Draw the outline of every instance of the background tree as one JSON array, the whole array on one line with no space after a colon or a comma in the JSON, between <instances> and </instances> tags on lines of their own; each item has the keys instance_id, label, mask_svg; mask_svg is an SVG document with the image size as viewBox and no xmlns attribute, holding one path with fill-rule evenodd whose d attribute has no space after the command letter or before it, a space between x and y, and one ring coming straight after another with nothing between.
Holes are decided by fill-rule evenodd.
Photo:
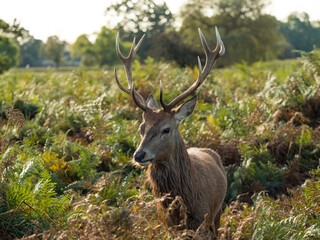
<instances>
[{"instance_id":1,"label":"background tree","mask_svg":"<svg viewBox=\"0 0 320 240\"><path fill-rule=\"evenodd\" d=\"M101 67L105 65L112 65L120 63L116 54L115 47L115 43L117 32L116 30L110 29L104 26L101 30L97 35L95 42L93 43L89 40L87 35L80 35L75 42L71 47L71 55L73 59L79 59L81 66L93 66L97 65ZM132 44L128 42L123 42L120 38L119 44L121 49L124 53L128 52Z\"/></svg>"},{"instance_id":2,"label":"background tree","mask_svg":"<svg viewBox=\"0 0 320 240\"><path fill-rule=\"evenodd\" d=\"M88 48L92 48L92 46L93 46L91 42L86 34L81 34L71 46L71 54L72 58L76 59L80 59L85 53Z\"/></svg>"},{"instance_id":3,"label":"background tree","mask_svg":"<svg viewBox=\"0 0 320 240\"><path fill-rule=\"evenodd\" d=\"M32 66L36 66L40 64L41 59L44 59L43 52L44 45L42 41L38 39L35 39L33 36L29 35L29 37L23 41L23 42L20 46L20 66L24 67L28 65L32 67Z\"/></svg>"},{"instance_id":4,"label":"background tree","mask_svg":"<svg viewBox=\"0 0 320 240\"><path fill-rule=\"evenodd\" d=\"M45 45L45 49L46 57L51 60L59 66L63 59L66 42L62 41L61 42L57 36L49 36Z\"/></svg>"},{"instance_id":5,"label":"background tree","mask_svg":"<svg viewBox=\"0 0 320 240\"><path fill-rule=\"evenodd\" d=\"M0 20L0 34L6 33L11 35L16 39L20 37L25 37L23 36L29 32L21 26L17 19L14 19L14 21L11 25L7 23L1 19Z\"/></svg>"},{"instance_id":6,"label":"background tree","mask_svg":"<svg viewBox=\"0 0 320 240\"><path fill-rule=\"evenodd\" d=\"M197 49L193 48L186 44L179 33L173 30L164 32L152 38L151 44L153 47L148 50L147 54L158 60L162 60L173 61L177 63L182 67L196 65L197 61L196 57L204 53Z\"/></svg>"},{"instance_id":7,"label":"background tree","mask_svg":"<svg viewBox=\"0 0 320 240\"><path fill-rule=\"evenodd\" d=\"M112 65L120 63L116 54L115 46L115 42L117 34L116 30L105 28L107 27L102 27L100 32L98 34L95 42L93 46L94 52L100 67L104 65ZM122 37L119 40L119 46L123 53L128 53L130 48L131 48L131 43L121 41Z\"/></svg>"},{"instance_id":8,"label":"background tree","mask_svg":"<svg viewBox=\"0 0 320 240\"><path fill-rule=\"evenodd\" d=\"M96 53L94 49L93 43L89 40L87 34L83 34L79 36L75 42L71 47L71 57L74 59L78 60L82 66L93 66L98 64Z\"/></svg>"},{"instance_id":9,"label":"background tree","mask_svg":"<svg viewBox=\"0 0 320 240\"><path fill-rule=\"evenodd\" d=\"M0 34L13 40L14 43L20 47L18 51L20 54L20 66L24 66L28 65L33 66L39 63L42 48L43 44L41 40L38 40L28 33L30 32L21 26L19 22L15 18L12 24L9 24L4 21L0 19ZM16 59L12 59L11 62L17 63Z\"/></svg>"},{"instance_id":10,"label":"background tree","mask_svg":"<svg viewBox=\"0 0 320 240\"><path fill-rule=\"evenodd\" d=\"M313 46L320 47L320 22L316 22L314 23L310 22L309 15L306 13L296 13L289 15L286 22L280 24L280 31L290 43L294 49L298 50L309 51L313 50Z\"/></svg>"},{"instance_id":11,"label":"background tree","mask_svg":"<svg viewBox=\"0 0 320 240\"><path fill-rule=\"evenodd\" d=\"M0 34L0 74L1 74L5 71L17 65L18 65L19 47L9 38L5 36L1 36Z\"/></svg>"},{"instance_id":12,"label":"background tree","mask_svg":"<svg viewBox=\"0 0 320 240\"><path fill-rule=\"evenodd\" d=\"M11 25L0 19L0 74L1 74L5 71L17 65L18 65L19 49L19 47L12 38L17 38L21 36L25 33L25 31L15 19L13 24Z\"/></svg>"},{"instance_id":13,"label":"background tree","mask_svg":"<svg viewBox=\"0 0 320 240\"><path fill-rule=\"evenodd\" d=\"M126 41L132 41L134 36L139 40L143 34L147 34L143 44L140 49L140 56L144 59L147 55L147 51L152 47L151 43L153 38L162 33L167 29L171 27L173 23L173 16L171 12L167 6L164 2L158 4L153 0L143 0L139 1L131 0L122 0L117 3L112 5L106 9L106 14L110 20L110 25L116 19L118 20L116 24L115 29L120 32L121 38Z\"/></svg>"},{"instance_id":14,"label":"background tree","mask_svg":"<svg viewBox=\"0 0 320 240\"><path fill-rule=\"evenodd\" d=\"M227 1L223 0L206 0L200 1L190 0L181 11L182 23L179 33L186 44L199 51L201 47L197 31L198 26L208 37L208 41L215 42L214 25L218 27L226 46L227 54L221 59L220 64L230 64L242 61L253 62L259 60L267 60L275 58L282 53L279 47L286 40L279 33L279 24L275 17L263 13L263 9L266 5L266 0L231 0Z\"/></svg>"},{"instance_id":15,"label":"background tree","mask_svg":"<svg viewBox=\"0 0 320 240\"><path fill-rule=\"evenodd\" d=\"M100 67L107 64L113 64L114 62L117 58L115 51L115 44L116 34L117 34L115 30L112 30L105 27L102 27L101 31L98 34L94 45L94 49L96 54L97 60Z\"/></svg>"}]
</instances>

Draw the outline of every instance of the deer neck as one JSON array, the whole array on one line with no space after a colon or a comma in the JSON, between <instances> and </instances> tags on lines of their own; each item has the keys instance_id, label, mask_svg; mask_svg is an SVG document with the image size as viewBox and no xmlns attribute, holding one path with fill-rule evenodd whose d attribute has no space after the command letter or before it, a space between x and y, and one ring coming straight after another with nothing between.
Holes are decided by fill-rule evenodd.
<instances>
[{"instance_id":1,"label":"deer neck","mask_svg":"<svg viewBox=\"0 0 320 240\"><path fill-rule=\"evenodd\" d=\"M178 196L190 196L192 193L190 187L194 184L190 180L190 176L192 176L194 169L181 135L179 134L176 139L174 149L165 158L155 162L151 164L148 168L148 176L154 196L160 197L169 194L171 198ZM171 201L165 201L163 205L169 205Z\"/></svg>"}]
</instances>

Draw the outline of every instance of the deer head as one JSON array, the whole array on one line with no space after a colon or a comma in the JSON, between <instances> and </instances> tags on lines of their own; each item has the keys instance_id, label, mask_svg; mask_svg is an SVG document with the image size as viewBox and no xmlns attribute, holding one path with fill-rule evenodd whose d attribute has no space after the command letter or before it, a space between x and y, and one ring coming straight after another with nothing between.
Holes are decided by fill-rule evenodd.
<instances>
[{"instance_id":1,"label":"deer head","mask_svg":"<svg viewBox=\"0 0 320 240\"><path fill-rule=\"evenodd\" d=\"M148 165L155 162L160 161L170 160L170 153L177 151L181 148L185 148L178 128L181 121L192 113L196 104L197 97L195 96L175 108L173 108L179 104L194 92L201 85L208 75L217 58L225 53L225 48L216 27L217 44L215 50L211 51L201 30L199 28L199 33L201 41L206 57L206 62L203 70L198 56L199 76L192 86L174 99L168 104L164 103L163 96L162 84L160 80L160 101L162 109L159 108L156 101L151 94L147 100L134 89L134 85L132 77L132 71L131 69L134 57L142 42L145 36L144 34L136 46L134 40L128 57L123 56L119 48L119 32L116 39L116 51L119 58L123 64L125 69L128 84L129 88L125 88L120 84L115 68L115 78L118 85L121 90L131 95L137 106L143 110L143 122L138 129L141 136L141 142L134 154L134 160L141 165Z\"/></svg>"}]
</instances>

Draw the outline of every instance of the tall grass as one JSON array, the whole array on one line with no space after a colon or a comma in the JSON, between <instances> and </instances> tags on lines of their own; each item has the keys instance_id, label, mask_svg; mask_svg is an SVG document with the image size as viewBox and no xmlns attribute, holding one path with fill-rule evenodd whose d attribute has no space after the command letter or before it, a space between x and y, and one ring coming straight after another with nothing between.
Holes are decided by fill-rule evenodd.
<instances>
[{"instance_id":1,"label":"tall grass","mask_svg":"<svg viewBox=\"0 0 320 240\"><path fill-rule=\"evenodd\" d=\"M165 226L165 213L156 212L156 204L162 199L154 199L145 178L144 169L133 167L131 157L140 140L137 131L142 114L130 97L119 90L115 83L112 70L76 69L25 70L15 69L0 76L0 131L1 135L0 194L0 233L7 239L21 238L32 239L39 237L43 239L147 239L151 238L168 239L204 238L209 236L206 220L197 231L177 230ZM198 91L199 101L193 114L182 123L181 130L187 146L212 148L221 155L228 178L228 188L225 211L222 217L219 239L317 239L319 231L319 170L311 171L319 167L320 151L320 101L319 52L306 53L299 61L279 61L249 65L244 63L225 69L214 69ZM198 68L181 69L172 64L156 63L150 57L144 65L135 61L133 74L136 88L145 98L151 91L157 100L159 96L159 79L164 83L164 97L167 102L189 87L198 75ZM120 81L125 82L125 75L119 66L118 74Z\"/></svg>"}]
</instances>

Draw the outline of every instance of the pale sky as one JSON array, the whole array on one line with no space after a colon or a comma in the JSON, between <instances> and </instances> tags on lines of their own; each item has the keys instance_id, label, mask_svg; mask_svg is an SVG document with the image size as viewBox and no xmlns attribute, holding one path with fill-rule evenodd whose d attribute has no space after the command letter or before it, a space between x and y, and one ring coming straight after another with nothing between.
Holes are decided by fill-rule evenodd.
<instances>
[{"instance_id":1,"label":"pale sky","mask_svg":"<svg viewBox=\"0 0 320 240\"><path fill-rule=\"evenodd\" d=\"M15 17L25 29L29 30L31 35L46 42L47 36L57 35L61 40L65 40L71 43L75 41L78 36L82 34L92 34L95 32L99 32L102 26L106 25L106 21L105 10L112 0L50 0L1 0L0 9L0 18L9 23L12 23ZM270 0L271 3L266 10L266 12L275 16L280 20L285 20L288 15L295 11L308 13L311 20L320 20L320 0ZM188 0L165 0L168 6L173 13L177 13L181 6Z\"/></svg>"}]
</instances>

